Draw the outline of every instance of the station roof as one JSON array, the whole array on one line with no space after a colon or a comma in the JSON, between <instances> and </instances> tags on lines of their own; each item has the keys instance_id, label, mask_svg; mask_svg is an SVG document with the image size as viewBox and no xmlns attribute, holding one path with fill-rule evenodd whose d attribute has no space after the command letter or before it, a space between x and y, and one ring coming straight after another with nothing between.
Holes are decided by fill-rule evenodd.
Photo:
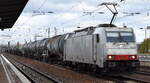
<instances>
[{"instance_id":1,"label":"station roof","mask_svg":"<svg viewBox=\"0 0 150 83\"><path fill-rule=\"evenodd\" d=\"M20 15L23 10L25 6L28 1L29 0L0 0L0 29L2 30L8 28L12 28L12 27Z\"/></svg>"}]
</instances>

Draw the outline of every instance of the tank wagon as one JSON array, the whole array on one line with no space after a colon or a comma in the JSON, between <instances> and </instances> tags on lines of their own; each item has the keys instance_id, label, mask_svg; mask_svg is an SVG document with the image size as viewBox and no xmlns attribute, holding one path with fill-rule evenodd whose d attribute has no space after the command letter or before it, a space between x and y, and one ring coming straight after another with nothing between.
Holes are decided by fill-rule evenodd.
<instances>
[{"instance_id":1,"label":"tank wagon","mask_svg":"<svg viewBox=\"0 0 150 83\"><path fill-rule=\"evenodd\" d=\"M69 33L62 35L58 35L51 38L47 38L42 40L37 41L24 44L24 45L21 49L23 54L26 56L34 57L38 57L39 59L43 59L50 62L55 62L68 63L73 63L77 65L84 64L91 66L95 66L102 69L117 69L115 70L122 69L138 69L139 65L139 59L137 55L137 47L135 41L135 36L132 28L122 28L111 25L109 25L102 24L95 27L88 27L84 29L74 31L73 33Z\"/></svg>"}]
</instances>

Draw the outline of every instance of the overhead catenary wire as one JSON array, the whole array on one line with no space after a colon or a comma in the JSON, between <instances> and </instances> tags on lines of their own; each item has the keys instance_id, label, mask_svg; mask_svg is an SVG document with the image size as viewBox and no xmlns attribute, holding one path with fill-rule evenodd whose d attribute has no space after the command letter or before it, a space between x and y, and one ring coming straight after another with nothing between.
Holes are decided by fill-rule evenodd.
<instances>
[{"instance_id":1,"label":"overhead catenary wire","mask_svg":"<svg viewBox=\"0 0 150 83\"><path fill-rule=\"evenodd\" d=\"M40 5L42 6L38 6L40 7L35 10L40 10L45 4L47 0L44 0L42 4Z\"/></svg>"},{"instance_id":2,"label":"overhead catenary wire","mask_svg":"<svg viewBox=\"0 0 150 83\"><path fill-rule=\"evenodd\" d=\"M90 14L82 15L84 14L81 15L76 18L71 19L66 21L62 23L59 23L61 24L54 27L62 27L62 28L66 25L75 20L89 15ZM94 13L99 10L101 9L98 8L94 10L91 11ZM73 6L68 10L71 10L75 7L77 6L75 5ZM83 2L80 1L79 3L81 4ZM83 14L85 11L82 11ZM102 9L103 9L103 8L102 7ZM99 12L98 11L98 13L99 13ZM101 13L101 12L100 11L100 13ZM61 16L61 15L60 14L60 16Z\"/></svg>"},{"instance_id":3,"label":"overhead catenary wire","mask_svg":"<svg viewBox=\"0 0 150 83\"><path fill-rule=\"evenodd\" d=\"M100 10L101 9L96 9L92 11L86 12L84 8L83 14L84 13L87 13L84 15L82 15L77 18L66 21L60 24L60 28L61 27L64 25L66 25L66 23L70 23L69 22L79 18L82 17L89 15L91 15L95 13L98 13L103 14L103 12L95 12ZM103 7L102 9L104 9ZM58 25L57 27L59 27ZM115 10L116 10L116 9L115 8ZM116 19L116 18L115 17L115 19ZM62 26L62 24L63 24L63 25Z\"/></svg>"},{"instance_id":4,"label":"overhead catenary wire","mask_svg":"<svg viewBox=\"0 0 150 83\"><path fill-rule=\"evenodd\" d=\"M90 15L90 14L88 14L84 16L83 15L79 16L76 18L71 19L64 22L60 23L61 24L55 27L62 27L67 25L73 21L80 18ZM46 2L46 0L44 0L40 7L36 9L37 11L37 9L40 10L44 5ZM32 18L34 16L30 16L32 17L28 19L22 24L24 25L29 22ZM75 7L77 6L75 5L70 8L71 10ZM98 13L96 12L98 11L94 11L94 13L91 14ZM43 3L43 6L42 5ZM83 12L82 11L82 13L83 13ZM117 17L117 19L118 19L118 18ZM92 11L92 12L93 12L93 11Z\"/></svg>"},{"instance_id":5,"label":"overhead catenary wire","mask_svg":"<svg viewBox=\"0 0 150 83\"><path fill-rule=\"evenodd\" d=\"M43 7L47 0L44 0L43 2L37 9L33 10L33 11L29 17L27 18L29 19L27 19L23 22L20 24L18 24L22 26L27 24L35 15L34 16L34 11L38 11ZM27 6L30 8L31 8L31 4L29 2ZM19 30L17 29L13 31L16 32L16 30ZM16 25L17 27L17 24Z\"/></svg>"},{"instance_id":6,"label":"overhead catenary wire","mask_svg":"<svg viewBox=\"0 0 150 83\"><path fill-rule=\"evenodd\" d=\"M57 27L63 27L69 23L71 23L73 21L78 19L89 15L90 14L83 14L81 15L76 18L71 19L66 21L62 23L61 22L59 26L55 26ZM92 14L96 12L96 14L98 10L99 11L105 8L103 7L100 9L98 8L90 12L94 12ZM85 11L81 12L84 13L84 12ZM98 11L98 13L99 13L99 12Z\"/></svg>"},{"instance_id":7,"label":"overhead catenary wire","mask_svg":"<svg viewBox=\"0 0 150 83\"><path fill-rule=\"evenodd\" d=\"M30 21L33 16L32 14L29 18L30 19L28 19L24 22L20 25L25 25L26 24ZM35 10L39 10L43 7L47 0L44 0L40 7ZM68 10L72 10L75 6L76 8L76 5L74 5ZM77 2L81 4L83 1L81 2L82 1ZM98 10L98 9L95 10L91 12L94 12ZM61 23L60 27L61 26L63 26L61 25L65 22ZM70 19L73 20L75 19ZM66 21L65 24L67 23ZM88 14L87 13L87 15L88 15ZM80 16L79 17L80 19ZM81 17L82 17L82 16L81 15ZM77 17L77 19L78 19L78 18ZM69 19L69 21L70 21L70 20Z\"/></svg>"},{"instance_id":8,"label":"overhead catenary wire","mask_svg":"<svg viewBox=\"0 0 150 83\"><path fill-rule=\"evenodd\" d=\"M38 11L39 10L43 7L47 0L44 0L43 2L37 9L33 10L31 17L30 15L29 18L27 20L20 24L23 25L24 25L29 22L32 17L34 17L34 11ZM27 3L29 4L31 3ZM27 5L29 6L31 5Z\"/></svg>"},{"instance_id":9,"label":"overhead catenary wire","mask_svg":"<svg viewBox=\"0 0 150 83\"><path fill-rule=\"evenodd\" d=\"M41 5L37 10L41 9L44 4L45 4L46 0L44 0L42 4ZM22 24L25 24L27 22L29 22L30 18L26 21L24 21L26 22ZM71 9L72 9L77 5L75 5L70 8ZM93 13L98 10L93 10L95 11L92 11ZM81 1L78 3L83 3ZM62 22L61 24L63 24ZM87 15L88 15L88 14L87 13ZM32 17L32 16L31 15L31 17ZM82 17L82 16L81 15L81 17ZM73 20L74 20L74 19L73 18ZM69 21L70 21L70 20L69 19ZM66 22L65 23L66 25ZM61 25L60 24L60 26L61 26Z\"/></svg>"},{"instance_id":10,"label":"overhead catenary wire","mask_svg":"<svg viewBox=\"0 0 150 83\"><path fill-rule=\"evenodd\" d=\"M71 19L59 24L60 25L54 26L57 27L62 27L62 26L67 24L71 22L69 21L72 21L80 18L81 17L85 17L83 16L85 15L80 15L82 16L79 16L76 18ZM71 5L73 6L67 10L71 11L74 7L78 7L77 6L75 3L75 5ZM81 1L81 0L78 1L80 2L76 3L79 4L81 5L84 0ZM99 11L98 10L100 9L96 9L91 12ZM86 13L87 12L83 10L82 13ZM85 16L88 15L90 14L86 14ZM97 12L100 13L102 12ZM60 14L59 16L61 16Z\"/></svg>"}]
</instances>

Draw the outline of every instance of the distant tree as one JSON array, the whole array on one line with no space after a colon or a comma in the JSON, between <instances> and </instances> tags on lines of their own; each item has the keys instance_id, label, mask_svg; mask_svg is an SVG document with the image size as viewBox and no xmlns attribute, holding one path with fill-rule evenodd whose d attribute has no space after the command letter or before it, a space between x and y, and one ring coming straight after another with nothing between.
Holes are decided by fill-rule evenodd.
<instances>
[{"instance_id":1,"label":"distant tree","mask_svg":"<svg viewBox=\"0 0 150 83\"><path fill-rule=\"evenodd\" d=\"M145 39L140 45L139 48L139 52L142 53L150 53L150 38Z\"/></svg>"}]
</instances>

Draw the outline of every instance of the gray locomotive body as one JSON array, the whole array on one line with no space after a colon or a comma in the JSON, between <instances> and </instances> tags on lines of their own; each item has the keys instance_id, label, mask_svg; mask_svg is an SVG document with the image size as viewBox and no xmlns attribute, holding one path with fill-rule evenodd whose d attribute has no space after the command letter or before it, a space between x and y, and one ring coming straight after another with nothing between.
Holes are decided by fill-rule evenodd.
<instances>
[{"instance_id":1,"label":"gray locomotive body","mask_svg":"<svg viewBox=\"0 0 150 83\"><path fill-rule=\"evenodd\" d=\"M95 65L99 67L100 68L118 68L122 67L131 68L138 68L139 66L139 62L137 54L137 49L135 41L135 37L132 29L130 28L109 27L98 27L94 28L90 27L89 28L82 30L77 31L69 37L65 39L64 50L64 58L62 58L66 61L69 61L83 63Z\"/></svg>"}]
</instances>

